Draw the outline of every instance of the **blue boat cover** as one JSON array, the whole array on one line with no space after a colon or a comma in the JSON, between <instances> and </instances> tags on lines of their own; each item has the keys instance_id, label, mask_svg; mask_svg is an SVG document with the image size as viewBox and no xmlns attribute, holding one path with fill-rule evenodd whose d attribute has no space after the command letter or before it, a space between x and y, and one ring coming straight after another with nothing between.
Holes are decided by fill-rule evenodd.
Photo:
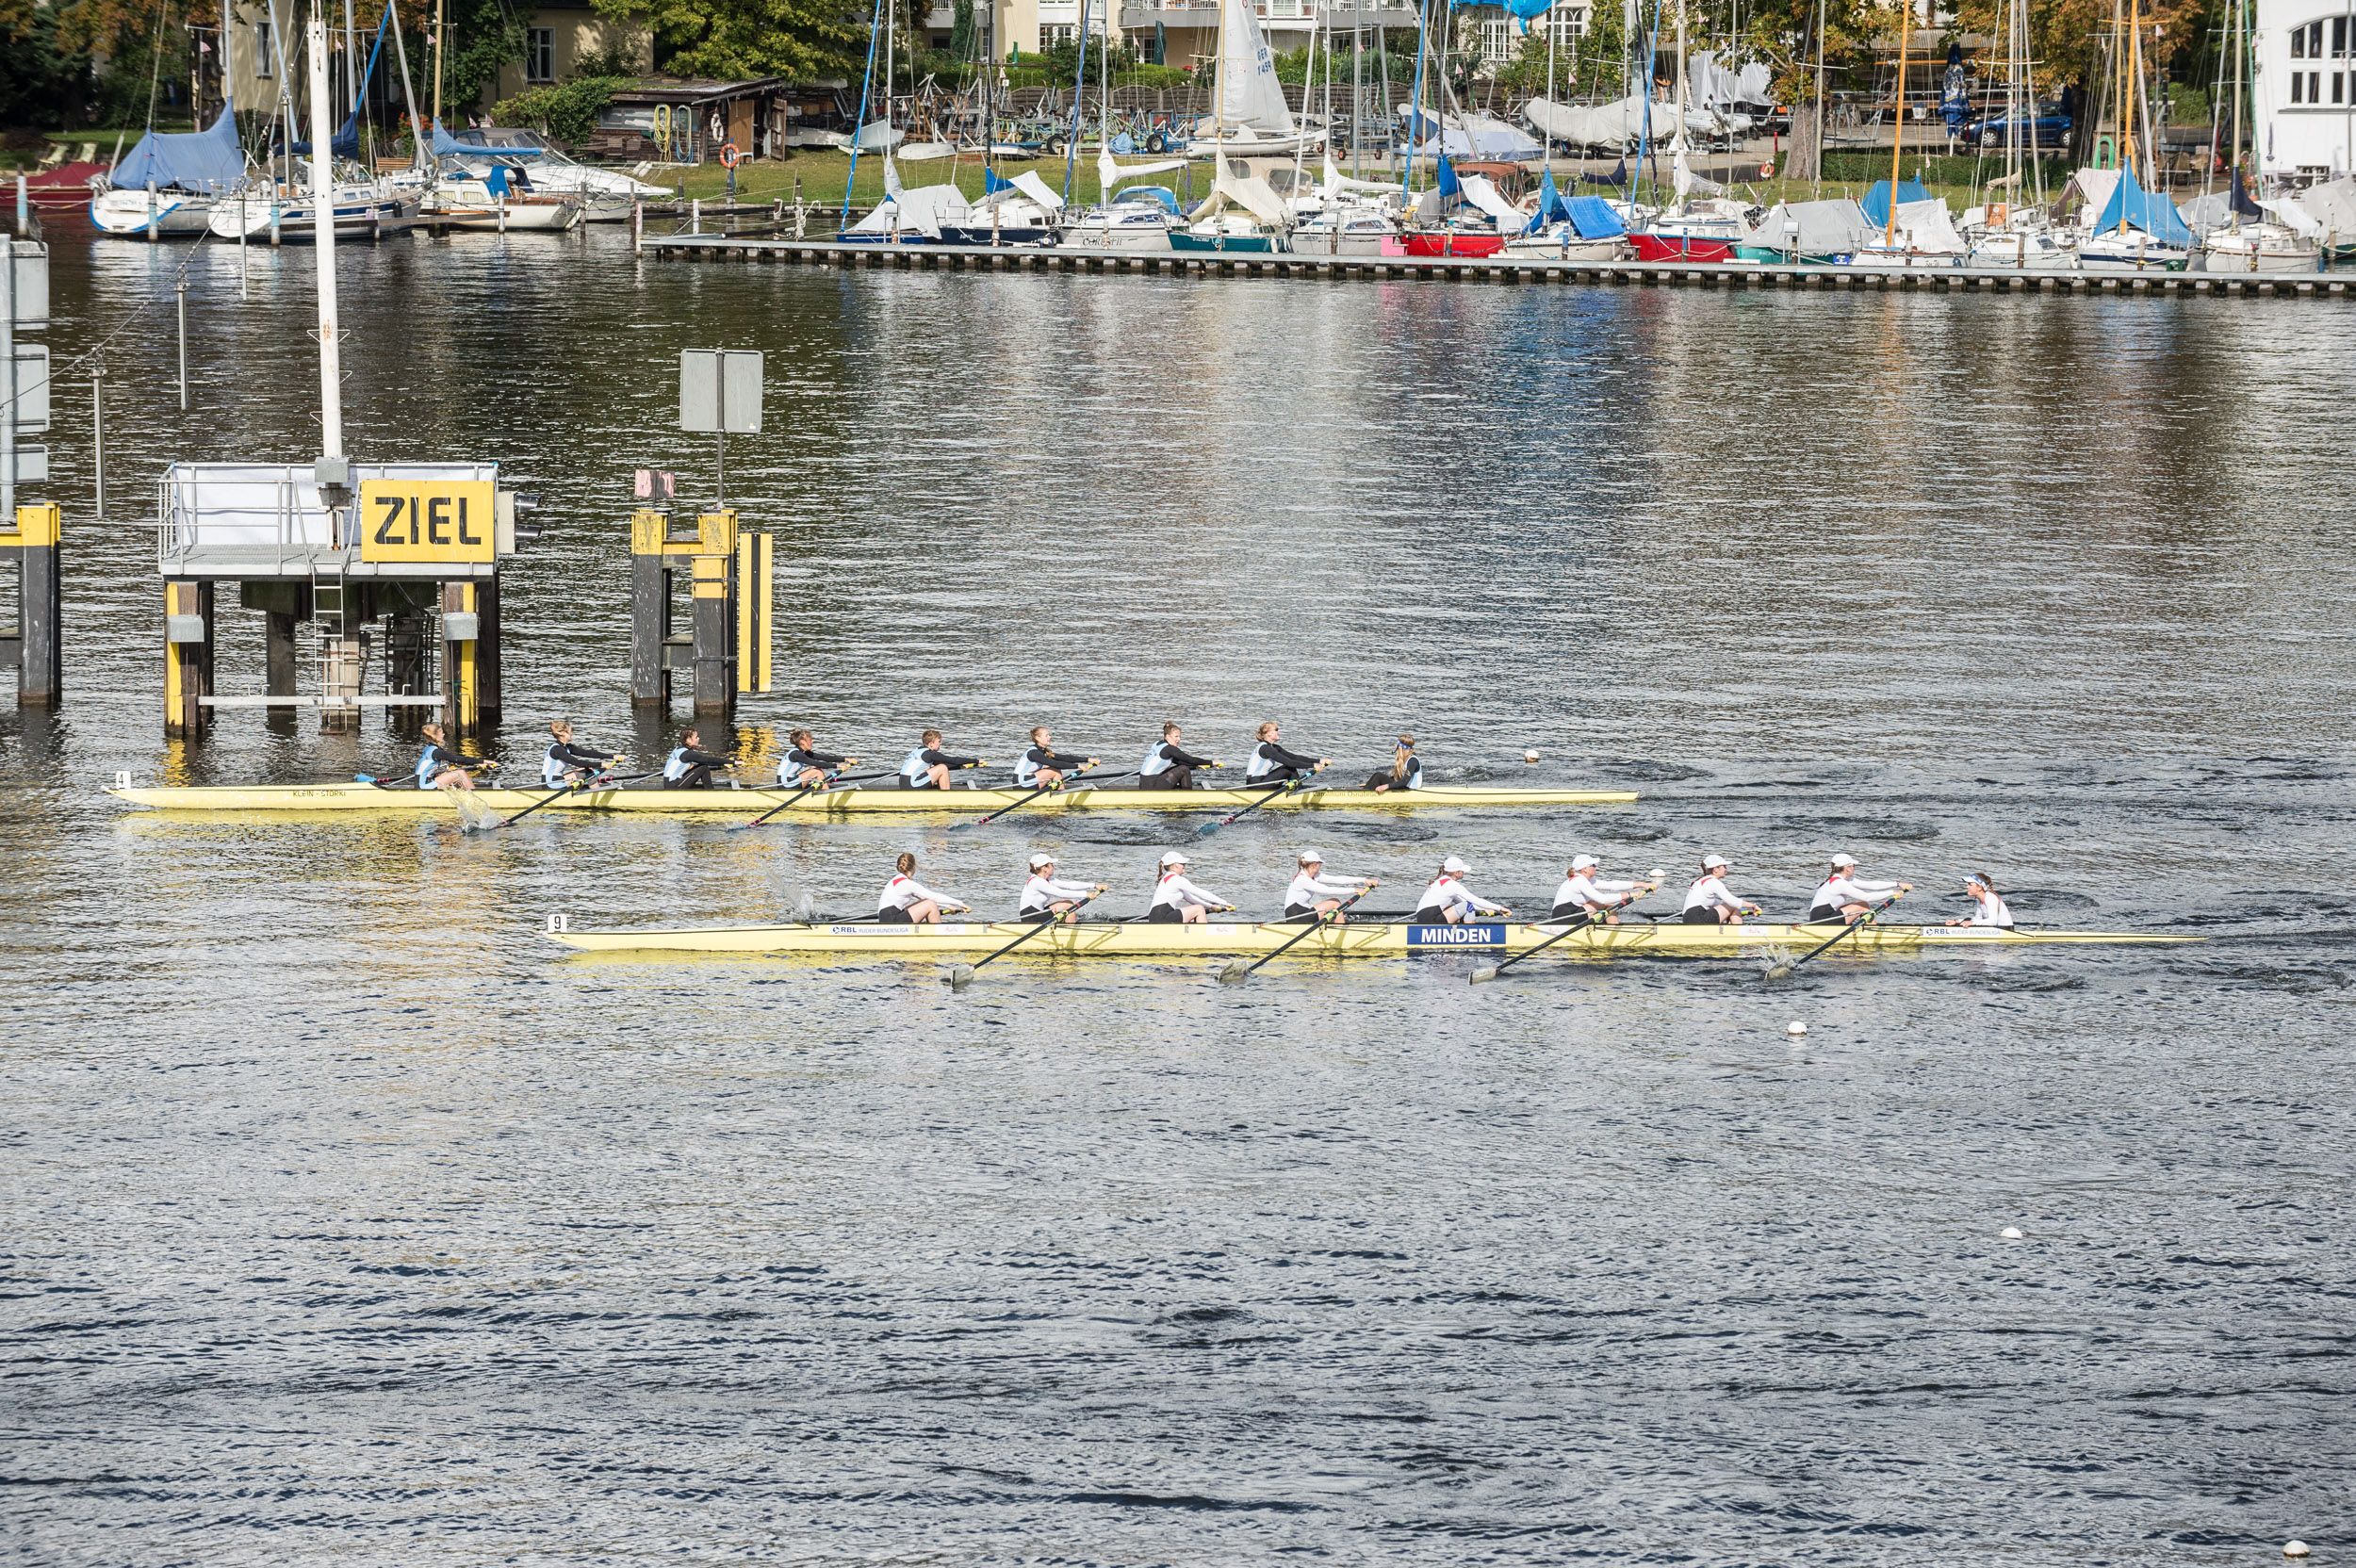
<instances>
[{"instance_id":1,"label":"blue boat cover","mask_svg":"<svg viewBox=\"0 0 2356 1568\"><path fill-rule=\"evenodd\" d=\"M1461 192L1461 182L1444 151L1438 158L1437 172L1437 188L1443 199L1458 196Z\"/></svg>"},{"instance_id":2,"label":"blue boat cover","mask_svg":"<svg viewBox=\"0 0 2356 1568\"><path fill-rule=\"evenodd\" d=\"M1615 210L1603 198L1584 195L1570 198L1566 204L1567 215L1576 232L1583 238L1594 239L1623 235L1627 232Z\"/></svg>"},{"instance_id":3,"label":"blue boat cover","mask_svg":"<svg viewBox=\"0 0 2356 1568\"><path fill-rule=\"evenodd\" d=\"M1614 188L1624 188L1629 183L1626 158L1624 155L1608 174L1582 173L1579 177L1580 183Z\"/></svg>"},{"instance_id":4,"label":"blue boat cover","mask_svg":"<svg viewBox=\"0 0 2356 1568\"><path fill-rule=\"evenodd\" d=\"M2167 197L2145 191L2137 183L2132 167L2123 167L2110 197L2094 226L2096 233L2115 230L2123 223L2168 244L2190 246L2193 236Z\"/></svg>"},{"instance_id":5,"label":"blue boat cover","mask_svg":"<svg viewBox=\"0 0 2356 1568\"><path fill-rule=\"evenodd\" d=\"M1886 229L1890 221L1890 182L1885 179L1874 183L1861 204L1868 219L1875 225ZM1931 200L1930 193L1919 181L1902 179L1897 186L1897 204Z\"/></svg>"},{"instance_id":6,"label":"blue boat cover","mask_svg":"<svg viewBox=\"0 0 2356 1568\"><path fill-rule=\"evenodd\" d=\"M1013 182L998 175L994 172L985 169L985 196L994 194L1000 190L1014 188Z\"/></svg>"},{"instance_id":7,"label":"blue boat cover","mask_svg":"<svg viewBox=\"0 0 2356 1568\"><path fill-rule=\"evenodd\" d=\"M175 188L193 192L227 191L242 175L244 162L232 112L225 111L211 127L195 133L167 134L148 132L112 172L109 179L116 189L144 189L151 184L159 188Z\"/></svg>"},{"instance_id":8,"label":"blue boat cover","mask_svg":"<svg viewBox=\"0 0 2356 1568\"><path fill-rule=\"evenodd\" d=\"M1553 180L1550 168L1544 172L1539 197L1537 212L1524 232L1531 234L1542 233L1549 223L1570 218L1569 211Z\"/></svg>"}]
</instances>

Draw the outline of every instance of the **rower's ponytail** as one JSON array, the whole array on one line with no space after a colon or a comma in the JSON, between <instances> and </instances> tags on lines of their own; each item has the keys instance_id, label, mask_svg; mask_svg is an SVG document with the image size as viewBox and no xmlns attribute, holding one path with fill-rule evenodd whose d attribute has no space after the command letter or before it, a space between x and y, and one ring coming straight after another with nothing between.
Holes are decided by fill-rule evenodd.
<instances>
[{"instance_id":1,"label":"rower's ponytail","mask_svg":"<svg viewBox=\"0 0 2356 1568\"><path fill-rule=\"evenodd\" d=\"M910 852L903 852L896 859L896 874L905 876L912 876L917 864L916 857Z\"/></svg>"}]
</instances>

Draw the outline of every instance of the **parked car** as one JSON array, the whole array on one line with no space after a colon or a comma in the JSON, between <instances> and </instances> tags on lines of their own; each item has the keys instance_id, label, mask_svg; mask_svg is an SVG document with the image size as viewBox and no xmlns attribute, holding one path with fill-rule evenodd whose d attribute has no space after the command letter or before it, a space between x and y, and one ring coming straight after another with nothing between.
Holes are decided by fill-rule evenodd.
<instances>
[{"instance_id":1,"label":"parked car","mask_svg":"<svg viewBox=\"0 0 2356 1568\"><path fill-rule=\"evenodd\" d=\"M2067 148L2072 126L2071 119L2061 111L2059 105L2050 102L2039 106L2034 119L2028 121L2020 132L2010 131L2010 118L2000 111L1964 122L1958 132L1959 140L1974 141L1983 149L1998 149L2014 139L2039 150L2056 151Z\"/></svg>"}]
</instances>

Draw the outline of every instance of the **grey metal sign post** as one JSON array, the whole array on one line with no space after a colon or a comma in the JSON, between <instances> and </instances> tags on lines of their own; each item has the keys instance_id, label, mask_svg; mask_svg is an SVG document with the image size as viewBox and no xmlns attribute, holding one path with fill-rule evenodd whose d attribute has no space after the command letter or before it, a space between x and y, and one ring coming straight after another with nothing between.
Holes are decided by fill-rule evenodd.
<instances>
[{"instance_id":1,"label":"grey metal sign post","mask_svg":"<svg viewBox=\"0 0 2356 1568\"><path fill-rule=\"evenodd\" d=\"M715 510L725 510L725 434L731 432L757 433L761 429L762 387L762 354L756 351L681 351L679 428L687 432L714 432L716 447Z\"/></svg>"}]
</instances>

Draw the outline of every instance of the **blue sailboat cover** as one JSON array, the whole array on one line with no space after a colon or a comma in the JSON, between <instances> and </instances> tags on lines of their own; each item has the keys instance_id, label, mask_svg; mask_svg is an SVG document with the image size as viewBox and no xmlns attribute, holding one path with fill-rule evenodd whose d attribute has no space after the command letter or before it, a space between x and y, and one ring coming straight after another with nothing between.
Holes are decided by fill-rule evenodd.
<instances>
[{"instance_id":1,"label":"blue sailboat cover","mask_svg":"<svg viewBox=\"0 0 2356 1568\"><path fill-rule=\"evenodd\" d=\"M2168 244L2189 245L2194 237L2168 198L2142 189L2131 167L2120 169L2120 176L2094 226L2097 233L2116 230L2122 222Z\"/></svg>"},{"instance_id":2,"label":"blue sailboat cover","mask_svg":"<svg viewBox=\"0 0 2356 1568\"><path fill-rule=\"evenodd\" d=\"M1583 238L1594 239L1620 236L1627 232L1618 215L1607 201L1599 197L1582 195L1570 198L1565 204L1567 215L1576 232Z\"/></svg>"},{"instance_id":3,"label":"blue sailboat cover","mask_svg":"<svg viewBox=\"0 0 2356 1568\"><path fill-rule=\"evenodd\" d=\"M244 162L232 112L225 111L211 126L199 132L175 134L147 133L109 176L116 189L143 189L151 184L159 188L177 188L188 191L216 193L229 189L242 176Z\"/></svg>"},{"instance_id":4,"label":"blue sailboat cover","mask_svg":"<svg viewBox=\"0 0 2356 1568\"><path fill-rule=\"evenodd\" d=\"M1887 228L1890 220L1890 182L1887 179L1874 182L1861 204L1866 215L1874 225ZM1931 200L1930 192L1917 180L1901 180L1897 186L1897 202L1900 206L1909 203Z\"/></svg>"}]
</instances>

